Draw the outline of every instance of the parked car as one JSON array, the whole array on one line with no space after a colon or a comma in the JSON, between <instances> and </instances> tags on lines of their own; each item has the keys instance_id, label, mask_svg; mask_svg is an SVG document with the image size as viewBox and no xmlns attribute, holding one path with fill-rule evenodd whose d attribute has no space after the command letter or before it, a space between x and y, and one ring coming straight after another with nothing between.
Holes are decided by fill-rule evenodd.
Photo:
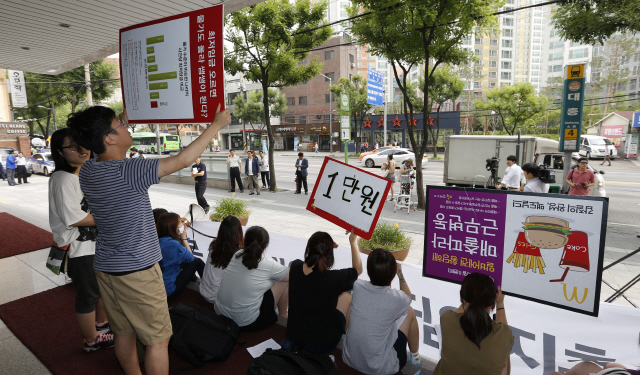
<instances>
[{"instance_id":1,"label":"parked car","mask_svg":"<svg viewBox=\"0 0 640 375\"><path fill-rule=\"evenodd\" d=\"M375 153L387 150L394 148L398 148L398 146L387 146L383 147L379 147L378 149L361 153L359 157L361 161L362 161L365 156L375 154Z\"/></svg>"},{"instance_id":2,"label":"parked car","mask_svg":"<svg viewBox=\"0 0 640 375\"><path fill-rule=\"evenodd\" d=\"M607 138L602 136L592 135L582 135L581 140L579 154L588 158L588 159L595 158L604 158L607 153L606 147L614 144ZM618 157L617 150L614 146L613 153L610 159L614 159Z\"/></svg>"},{"instance_id":3,"label":"parked car","mask_svg":"<svg viewBox=\"0 0 640 375\"><path fill-rule=\"evenodd\" d=\"M12 148L1 148L0 151L0 158L2 161L2 165L5 172L6 174L6 161L8 156L12 153L14 149ZM27 159L26 167L27 171L27 177L30 177L33 173L33 169L32 164L29 157L29 159Z\"/></svg>"},{"instance_id":4,"label":"parked car","mask_svg":"<svg viewBox=\"0 0 640 375\"><path fill-rule=\"evenodd\" d=\"M397 162L398 166L404 161L408 159L411 159L415 161L415 154L408 149L404 148L392 148L377 152L373 154L367 155L362 159L362 161L366 167L372 168L378 166L380 166L387 161L387 156L392 153L393 156L393 160ZM428 161L428 157L424 154L422 164L422 168L425 168Z\"/></svg>"},{"instance_id":5,"label":"parked car","mask_svg":"<svg viewBox=\"0 0 640 375\"><path fill-rule=\"evenodd\" d=\"M36 153L27 160L30 160L33 167L33 171L36 173L42 173L46 176L50 176L50 175L55 169L55 164L51 157L50 151L45 153Z\"/></svg>"}]
</instances>

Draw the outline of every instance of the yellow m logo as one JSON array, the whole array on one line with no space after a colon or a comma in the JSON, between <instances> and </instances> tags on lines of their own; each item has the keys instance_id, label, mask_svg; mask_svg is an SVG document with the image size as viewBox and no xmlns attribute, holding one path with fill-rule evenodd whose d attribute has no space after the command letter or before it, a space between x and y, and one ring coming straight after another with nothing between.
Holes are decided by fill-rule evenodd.
<instances>
[{"instance_id":1,"label":"yellow m logo","mask_svg":"<svg viewBox=\"0 0 640 375\"><path fill-rule=\"evenodd\" d=\"M573 292L570 299L567 296L567 285L563 283L563 290L565 298L568 301L572 301L574 298L578 304L582 304L586 300L588 293L588 288L585 288L584 293L583 299L580 301L578 298L578 294L577 287L573 287Z\"/></svg>"}]
</instances>

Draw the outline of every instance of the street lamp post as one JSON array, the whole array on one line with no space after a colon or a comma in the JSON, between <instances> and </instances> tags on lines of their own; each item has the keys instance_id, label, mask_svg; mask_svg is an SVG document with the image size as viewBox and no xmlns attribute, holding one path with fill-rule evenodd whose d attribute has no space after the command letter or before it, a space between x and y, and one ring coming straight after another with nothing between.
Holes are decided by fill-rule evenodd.
<instances>
[{"instance_id":1,"label":"street lamp post","mask_svg":"<svg viewBox=\"0 0 640 375\"><path fill-rule=\"evenodd\" d=\"M46 109L52 112L54 123L54 131L57 131L57 122L55 110L55 107L52 102L51 108L46 107L39 105L36 107Z\"/></svg>"},{"instance_id":2,"label":"street lamp post","mask_svg":"<svg viewBox=\"0 0 640 375\"><path fill-rule=\"evenodd\" d=\"M329 113L330 117L329 126L329 131L331 134L332 130L332 94L330 90L329 91L329 96L330 102L329 100L330 105L330 109ZM329 79L330 85L330 87L332 83L332 79L329 77L321 73L318 74L328 79ZM331 145L330 148L331 150Z\"/></svg>"}]
</instances>

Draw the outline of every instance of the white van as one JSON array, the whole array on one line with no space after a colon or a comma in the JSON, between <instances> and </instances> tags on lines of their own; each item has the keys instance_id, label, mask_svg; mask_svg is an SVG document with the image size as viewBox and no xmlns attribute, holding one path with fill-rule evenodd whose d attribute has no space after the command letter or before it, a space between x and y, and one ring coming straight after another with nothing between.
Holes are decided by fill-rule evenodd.
<instances>
[{"instance_id":1,"label":"white van","mask_svg":"<svg viewBox=\"0 0 640 375\"><path fill-rule=\"evenodd\" d=\"M588 159L595 158L604 158L607 152L606 145L613 145L613 143L607 138L602 136L592 135L582 135L580 147L579 154L588 158ZM614 145L613 152L612 159L617 158L617 150Z\"/></svg>"}]
</instances>

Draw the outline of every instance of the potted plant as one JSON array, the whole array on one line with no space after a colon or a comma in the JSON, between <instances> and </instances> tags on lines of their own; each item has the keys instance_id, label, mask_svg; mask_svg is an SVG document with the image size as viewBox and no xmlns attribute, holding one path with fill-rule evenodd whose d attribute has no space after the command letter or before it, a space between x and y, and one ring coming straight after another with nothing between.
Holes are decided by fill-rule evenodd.
<instances>
[{"instance_id":1,"label":"potted plant","mask_svg":"<svg viewBox=\"0 0 640 375\"><path fill-rule=\"evenodd\" d=\"M233 196L229 198L224 198L216 202L216 203L210 216L210 221L220 222L228 216L234 216L238 218L243 226L247 225L250 213L248 209L247 204L244 200L238 199Z\"/></svg>"},{"instance_id":2,"label":"potted plant","mask_svg":"<svg viewBox=\"0 0 640 375\"><path fill-rule=\"evenodd\" d=\"M385 222L379 222L376 227L370 240L366 240L362 238L358 238L358 242L359 251L365 254L370 254L373 249L382 248L390 251L397 260L401 261L405 260L407 256L413 240L405 234L399 227L398 224L392 224Z\"/></svg>"}]
</instances>

